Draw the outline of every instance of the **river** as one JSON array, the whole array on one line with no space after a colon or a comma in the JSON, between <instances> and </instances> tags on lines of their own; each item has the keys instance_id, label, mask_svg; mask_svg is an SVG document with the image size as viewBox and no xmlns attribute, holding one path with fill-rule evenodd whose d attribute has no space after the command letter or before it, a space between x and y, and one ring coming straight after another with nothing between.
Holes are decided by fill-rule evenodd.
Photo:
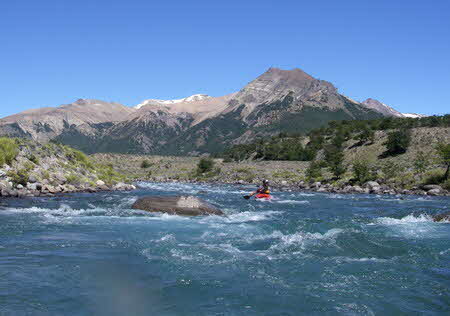
<instances>
[{"instance_id":1,"label":"river","mask_svg":"<svg viewBox=\"0 0 450 316\"><path fill-rule=\"evenodd\" d=\"M140 183L137 191L70 195L52 198L4 199L0 201L0 315L340 315L448 315L450 308L450 223L433 223L428 215L450 210L450 197L352 195L300 192L278 192L272 201L243 200L242 195L254 188L225 185L202 185L162 183ZM129 209L138 196L182 194L197 195L221 208L228 215L193 218L149 213Z\"/></svg>"}]
</instances>

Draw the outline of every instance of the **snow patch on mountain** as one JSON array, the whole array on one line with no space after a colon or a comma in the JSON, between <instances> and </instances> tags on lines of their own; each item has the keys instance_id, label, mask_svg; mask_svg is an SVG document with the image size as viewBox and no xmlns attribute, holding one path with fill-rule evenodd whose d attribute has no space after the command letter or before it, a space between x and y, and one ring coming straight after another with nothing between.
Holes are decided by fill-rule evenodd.
<instances>
[{"instance_id":1,"label":"snow patch on mountain","mask_svg":"<svg viewBox=\"0 0 450 316\"><path fill-rule=\"evenodd\" d=\"M427 117L427 115L412 113L402 113L403 117L410 118L418 118Z\"/></svg>"},{"instance_id":2,"label":"snow patch on mountain","mask_svg":"<svg viewBox=\"0 0 450 316\"><path fill-rule=\"evenodd\" d=\"M212 97L205 94L196 94L194 95L180 99L169 100L153 99L148 99L139 104L134 107L135 109L139 109L147 105L169 105L181 103L185 103L201 101L207 99L211 98Z\"/></svg>"}]
</instances>

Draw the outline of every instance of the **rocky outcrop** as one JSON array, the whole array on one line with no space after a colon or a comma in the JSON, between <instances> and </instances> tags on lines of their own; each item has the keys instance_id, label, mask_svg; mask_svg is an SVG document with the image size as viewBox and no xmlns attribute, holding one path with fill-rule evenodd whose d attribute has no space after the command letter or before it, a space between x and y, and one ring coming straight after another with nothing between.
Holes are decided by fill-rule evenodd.
<instances>
[{"instance_id":1,"label":"rocky outcrop","mask_svg":"<svg viewBox=\"0 0 450 316\"><path fill-rule=\"evenodd\" d=\"M95 163L82 153L65 146L54 144L43 145L29 140L17 140L12 141L16 147L17 153L15 158L0 167L0 197L9 197L51 196L56 194L78 192L92 192L116 190L134 190L135 186L123 182L123 178L110 166Z\"/></svg>"},{"instance_id":2,"label":"rocky outcrop","mask_svg":"<svg viewBox=\"0 0 450 316\"><path fill-rule=\"evenodd\" d=\"M194 196L149 196L138 199L132 206L132 208L151 212L158 212L177 215L189 216L220 215L224 215L223 212L214 206Z\"/></svg>"}]
</instances>

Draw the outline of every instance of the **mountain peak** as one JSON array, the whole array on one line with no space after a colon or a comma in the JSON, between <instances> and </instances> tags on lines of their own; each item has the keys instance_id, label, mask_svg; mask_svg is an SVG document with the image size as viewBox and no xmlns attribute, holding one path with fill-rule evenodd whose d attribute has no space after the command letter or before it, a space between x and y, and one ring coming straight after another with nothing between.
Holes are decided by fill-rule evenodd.
<instances>
[{"instance_id":1,"label":"mountain peak","mask_svg":"<svg viewBox=\"0 0 450 316\"><path fill-rule=\"evenodd\" d=\"M290 70L286 70L275 67L270 67L265 73L260 76L274 76L279 78L282 77L293 80L297 79L298 80L315 80L314 78L299 68L294 68Z\"/></svg>"},{"instance_id":2,"label":"mountain peak","mask_svg":"<svg viewBox=\"0 0 450 316\"><path fill-rule=\"evenodd\" d=\"M369 98L364 101L360 103L367 108L374 110L385 115L386 116L403 117L403 114L399 112L391 107L377 100L372 98Z\"/></svg>"}]
</instances>

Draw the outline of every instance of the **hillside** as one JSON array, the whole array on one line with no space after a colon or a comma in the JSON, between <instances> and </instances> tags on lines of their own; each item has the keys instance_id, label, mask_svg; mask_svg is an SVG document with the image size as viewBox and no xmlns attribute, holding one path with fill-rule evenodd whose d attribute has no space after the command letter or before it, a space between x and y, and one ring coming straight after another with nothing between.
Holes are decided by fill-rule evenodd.
<instances>
[{"instance_id":1,"label":"hillside","mask_svg":"<svg viewBox=\"0 0 450 316\"><path fill-rule=\"evenodd\" d=\"M304 149L314 145L314 153L301 161L283 159L276 161L269 159L275 156L257 158L257 153L251 149L253 144L238 146L232 151L226 151L224 158L216 158L214 170L205 174L197 174L197 165L201 158L135 155L97 154L93 157L99 161L112 163L117 170L135 179L157 181L200 181L230 183L258 183L263 179L270 179L275 187L287 189L305 189L338 192L357 192L425 194L447 194L450 189L450 182L443 179L445 167L440 161L437 149L438 144L450 144L450 126L449 115L439 118L388 120L379 120L364 122L353 121L351 125L363 127L362 123L379 124L386 129L374 131L373 138L365 142L360 141L360 129L352 131L342 142L342 164L344 171L337 178L333 173L333 169L325 163L327 147L334 143L339 126L332 122L331 127L312 131L309 136L297 136L281 135L266 141L273 144L266 148L266 153L283 142L287 143L287 148L295 148L294 143ZM398 124L419 125L409 128L410 140L407 150L403 153L385 157L389 135L398 131ZM366 170L365 178L355 172L356 165ZM370 181L375 181L378 185L374 189L367 186ZM319 136L323 139L320 147L315 140ZM282 155L282 147L278 147L278 153ZM313 165L319 166L312 172ZM425 126L430 124L439 126ZM238 155L236 148L240 150Z\"/></svg>"}]
</instances>

